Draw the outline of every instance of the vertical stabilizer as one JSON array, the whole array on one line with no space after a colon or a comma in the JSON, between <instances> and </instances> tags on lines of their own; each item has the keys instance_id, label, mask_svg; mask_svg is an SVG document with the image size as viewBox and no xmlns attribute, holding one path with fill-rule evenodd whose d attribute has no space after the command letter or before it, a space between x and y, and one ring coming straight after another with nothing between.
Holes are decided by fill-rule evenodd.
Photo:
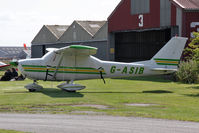
<instances>
[{"instance_id":1,"label":"vertical stabilizer","mask_svg":"<svg viewBox=\"0 0 199 133\"><path fill-rule=\"evenodd\" d=\"M161 48L159 52L151 59L151 64L152 62L153 67L158 68L164 68L177 69L177 67L178 65L183 51L186 43L187 42L187 38L181 37L174 37L162 48Z\"/></svg>"}]
</instances>

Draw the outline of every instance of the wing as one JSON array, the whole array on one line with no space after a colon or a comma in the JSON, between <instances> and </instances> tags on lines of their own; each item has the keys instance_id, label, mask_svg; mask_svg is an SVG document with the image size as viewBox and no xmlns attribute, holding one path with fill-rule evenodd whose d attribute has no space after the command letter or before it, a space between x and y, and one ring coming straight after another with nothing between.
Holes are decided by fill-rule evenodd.
<instances>
[{"instance_id":1,"label":"wing","mask_svg":"<svg viewBox=\"0 0 199 133\"><path fill-rule=\"evenodd\" d=\"M83 56L95 55L97 52L97 48L88 46L80 45L72 45L58 49L53 50L57 53L61 54L62 53L65 55L71 55L80 56L85 55Z\"/></svg>"},{"instance_id":2,"label":"wing","mask_svg":"<svg viewBox=\"0 0 199 133\"><path fill-rule=\"evenodd\" d=\"M6 64L2 62L0 62L0 70L4 70L10 66L11 65Z\"/></svg>"}]
</instances>

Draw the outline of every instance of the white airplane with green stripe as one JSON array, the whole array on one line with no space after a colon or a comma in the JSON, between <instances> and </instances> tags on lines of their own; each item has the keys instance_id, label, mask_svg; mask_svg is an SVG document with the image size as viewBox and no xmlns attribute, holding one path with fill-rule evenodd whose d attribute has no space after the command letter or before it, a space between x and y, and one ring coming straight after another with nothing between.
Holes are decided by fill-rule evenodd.
<instances>
[{"instance_id":1,"label":"white airplane with green stripe","mask_svg":"<svg viewBox=\"0 0 199 133\"><path fill-rule=\"evenodd\" d=\"M73 81L78 80L93 79L97 79L102 78L105 84L104 78L125 77L147 76L152 75L167 74L172 72L177 71L179 62L184 48L187 40L187 38L179 37L173 37L151 60L131 63L116 62L108 61L103 61L91 55L95 55L97 51L97 48L88 46L78 45L73 45L65 47L59 49L53 48L49 48L47 49L49 52L41 58L20 60L18 62L18 68L24 76L33 80L34 80L34 83L29 85L25 86L29 91L34 91L43 88L35 82L38 80L51 81L67 81L57 86L60 88L67 91L72 92L86 88L85 86L73 83Z\"/></svg>"},{"instance_id":2,"label":"white airplane with green stripe","mask_svg":"<svg viewBox=\"0 0 199 133\"><path fill-rule=\"evenodd\" d=\"M2 62L0 62L0 70L7 70L5 69L11 65L7 64L6 64Z\"/></svg>"}]
</instances>

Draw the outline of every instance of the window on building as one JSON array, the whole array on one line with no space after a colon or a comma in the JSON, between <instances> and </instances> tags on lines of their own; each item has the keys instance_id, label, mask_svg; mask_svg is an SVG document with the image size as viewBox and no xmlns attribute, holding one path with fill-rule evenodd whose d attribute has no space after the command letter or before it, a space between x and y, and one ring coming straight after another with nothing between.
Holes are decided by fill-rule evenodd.
<instances>
[{"instance_id":1,"label":"window on building","mask_svg":"<svg viewBox=\"0 0 199 133\"><path fill-rule=\"evenodd\" d=\"M131 13L132 15L139 14L143 14L151 12L150 11L150 0L131 0Z\"/></svg>"}]
</instances>

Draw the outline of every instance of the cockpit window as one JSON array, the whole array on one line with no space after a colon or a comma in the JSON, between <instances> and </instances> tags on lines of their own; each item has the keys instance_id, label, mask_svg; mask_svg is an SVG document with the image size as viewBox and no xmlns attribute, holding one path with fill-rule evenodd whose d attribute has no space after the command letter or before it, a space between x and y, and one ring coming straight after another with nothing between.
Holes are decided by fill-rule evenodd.
<instances>
[{"instance_id":1,"label":"cockpit window","mask_svg":"<svg viewBox=\"0 0 199 133\"><path fill-rule=\"evenodd\" d=\"M54 51L51 51L47 53L41 58L43 59L52 54L53 54Z\"/></svg>"}]
</instances>

